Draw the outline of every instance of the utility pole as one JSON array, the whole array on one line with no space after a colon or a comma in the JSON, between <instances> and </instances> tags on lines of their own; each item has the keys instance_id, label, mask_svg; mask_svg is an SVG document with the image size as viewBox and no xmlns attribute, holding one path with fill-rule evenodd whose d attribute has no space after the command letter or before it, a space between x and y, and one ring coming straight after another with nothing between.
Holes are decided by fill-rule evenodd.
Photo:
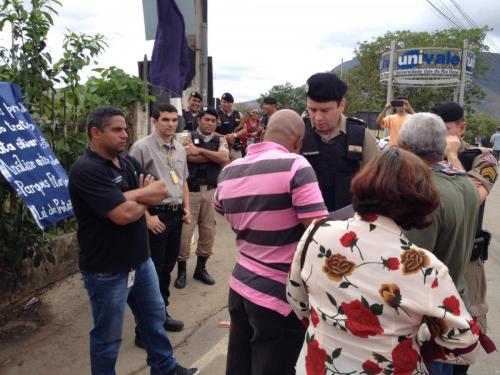
<instances>
[{"instance_id":1,"label":"utility pole","mask_svg":"<svg viewBox=\"0 0 500 375\"><path fill-rule=\"evenodd\" d=\"M196 30L196 75L197 79L196 80L199 91L203 98L203 103L207 104L208 69L207 58L208 54L207 21L206 14L207 16L207 10L206 8L207 4L206 0L195 0Z\"/></svg>"},{"instance_id":2,"label":"utility pole","mask_svg":"<svg viewBox=\"0 0 500 375\"><path fill-rule=\"evenodd\" d=\"M468 45L468 41L469 40L465 39L463 45L462 55L461 66L460 82L459 91L458 104L463 107L464 103L465 86L466 80L466 69L467 61L468 49L469 49Z\"/></svg>"},{"instance_id":3,"label":"utility pole","mask_svg":"<svg viewBox=\"0 0 500 375\"><path fill-rule=\"evenodd\" d=\"M390 103L393 99L394 94L393 81L393 77L394 65L395 57L396 41L392 39L391 43L389 67L388 83L386 103ZM385 129L384 134L385 137L389 136L390 129ZM392 113L392 109L391 108L390 113Z\"/></svg>"}]
</instances>

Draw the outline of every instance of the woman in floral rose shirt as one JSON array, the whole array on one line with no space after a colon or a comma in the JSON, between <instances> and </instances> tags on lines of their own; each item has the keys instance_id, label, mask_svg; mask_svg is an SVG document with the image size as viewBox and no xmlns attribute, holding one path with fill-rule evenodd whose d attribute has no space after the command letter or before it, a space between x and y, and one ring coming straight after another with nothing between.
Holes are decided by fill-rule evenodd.
<instances>
[{"instance_id":1,"label":"woman in floral rose shirt","mask_svg":"<svg viewBox=\"0 0 500 375\"><path fill-rule=\"evenodd\" d=\"M310 226L300 241L290 272L287 289L288 299L297 315L309 326L301 356L297 365L297 374L319 375L342 374L392 374L396 375L429 374L425 364L435 359L455 363L471 363L474 358L480 329L468 313L444 265L431 253L412 244L403 236L403 229L428 226L427 217L438 205L438 194L432 182L430 171L417 156L400 149L391 148L373 160L352 181L353 207L358 214L348 221L323 220Z\"/></svg>"}]
</instances>

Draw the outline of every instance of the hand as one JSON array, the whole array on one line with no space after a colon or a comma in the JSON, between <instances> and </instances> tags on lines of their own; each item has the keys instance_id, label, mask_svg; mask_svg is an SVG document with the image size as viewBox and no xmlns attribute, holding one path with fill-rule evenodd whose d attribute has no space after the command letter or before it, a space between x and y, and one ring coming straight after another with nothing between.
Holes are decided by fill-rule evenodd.
<instances>
[{"instance_id":1,"label":"hand","mask_svg":"<svg viewBox=\"0 0 500 375\"><path fill-rule=\"evenodd\" d=\"M228 143L233 144L236 140L235 134L228 134L224 136L226 137L225 138Z\"/></svg>"},{"instance_id":2,"label":"hand","mask_svg":"<svg viewBox=\"0 0 500 375\"><path fill-rule=\"evenodd\" d=\"M166 227L164 223L159 219L158 215L152 215L147 218L147 226L150 231L157 235L160 234L166 230Z\"/></svg>"},{"instance_id":3,"label":"hand","mask_svg":"<svg viewBox=\"0 0 500 375\"><path fill-rule=\"evenodd\" d=\"M141 173L139 176L139 187L142 188L147 186L156 179L151 175L149 174L145 176Z\"/></svg>"},{"instance_id":4,"label":"hand","mask_svg":"<svg viewBox=\"0 0 500 375\"><path fill-rule=\"evenodd\" d=\"M185 208L183 209L184 213L183 218L183 222L186 224L190 224L191 222L191 214L189 209L187 208Z\"/></svg>"},{"instance_id":5,"label":"hand","mask_svg":"<svg viewBox=\"0 0 500 375\"><path fill-rule=\"evenodd\" d=\"M384 112L388 111L391 107L392 109L391 103L387 103L384 107Z\"/></svg>"},{"instance_id":6,"label":"hand","mask_svg":"<svg viewBox=\"0 0 500 375\"><path fill-rule=\"evenodd\" d=\"M412 114L414 113L413 109L410 104L407 100L403 100L404 104L403 108L409 113Z\"/></svg>"},{"instance_id":7,"label":"hand","mask_svg":"<svg viewBox=\"0 0 500 375\"><path fill-rule=\"evenodd\" d=\"M461 145L460 138L454 135L451 135L446 137L446 141L445 154L447 156L448 160L453 157L457 158L458 156L458 151Z\"/></svg>"},{"instance_id":8,"label":"hand","mask_svg":"<svg viewBox=\"0 0 500 375\"><path fill-rule=\"evenodd\" d=\"M192 144L188 144L190 145L185 146L185 148L187 156L197 156L201 154L201 152L200 148L197 147Z\"/></svg>"},{"instance_id":9,"label":"hand","mask_svg":"<svg viewBox=\"0 0 500 375\"><path fill-rule=\"evenodd\" d=\"M147 186L144 186L144 189L147 189L146 195L147 194L163 197L160 199L162 200L168 196L168 190L165 181L161 180L159 180L155 181L149 182Z\"/></svg>"}]
</instances>

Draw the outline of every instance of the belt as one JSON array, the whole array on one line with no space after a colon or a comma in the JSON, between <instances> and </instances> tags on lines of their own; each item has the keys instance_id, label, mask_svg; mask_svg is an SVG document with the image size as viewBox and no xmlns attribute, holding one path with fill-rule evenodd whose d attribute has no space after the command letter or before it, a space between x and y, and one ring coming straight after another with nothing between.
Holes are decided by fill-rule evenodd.
<instances>
[{"instance_id":1,"label":"belt","mask_svg":"<svg viewBox=\"0 0 500 375\"><path fill-rule=\"evenodd\" d=\"M206 189L209 190L215 189L218 186L216 185L210 185L212 184L204 185L197 185L189 184L189 186L188 187L190 192L200 192L201 190L201 186L206 186Z\"/></svg>"},{"instance_id":2,"label":"belt","mask_svg":"<svg viewBox=\"0 0 500 375\"><path fill-rule=\"evenodd\" d=\"M160 205L154 206L151 208L158 210L169 211L174 212L178 211L182 211L183 208L182 204L163 204L165 205Z\"/></svg>"}]
</instances>

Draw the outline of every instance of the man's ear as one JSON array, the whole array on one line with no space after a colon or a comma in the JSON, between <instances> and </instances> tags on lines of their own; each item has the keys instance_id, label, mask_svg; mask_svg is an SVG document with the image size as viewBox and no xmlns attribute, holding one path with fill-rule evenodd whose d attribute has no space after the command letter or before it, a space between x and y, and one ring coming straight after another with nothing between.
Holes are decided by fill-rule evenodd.
<instances>
[{"instance_id":1,"label":"man's ear","mask_svg":"<svg viewBox=\"0 0 500 375\"><path fill-rule=\"evenodd\" d=\"M346 99L344 98L343 97L340 101L338 106L341 111L343 112L345 108L346 104Z\"/></svg>"},{"instance_id":2,"label":"man's ear","mask_svg":"<svg viewBox=\"0 0 500 375\"><path fill-rule=\"evenodd\" d=\"M96 127L91 127L90 129L90 133L91 139L95 139L99 137L101 133L101 131Z\"/></svg>"}]
</instances>

